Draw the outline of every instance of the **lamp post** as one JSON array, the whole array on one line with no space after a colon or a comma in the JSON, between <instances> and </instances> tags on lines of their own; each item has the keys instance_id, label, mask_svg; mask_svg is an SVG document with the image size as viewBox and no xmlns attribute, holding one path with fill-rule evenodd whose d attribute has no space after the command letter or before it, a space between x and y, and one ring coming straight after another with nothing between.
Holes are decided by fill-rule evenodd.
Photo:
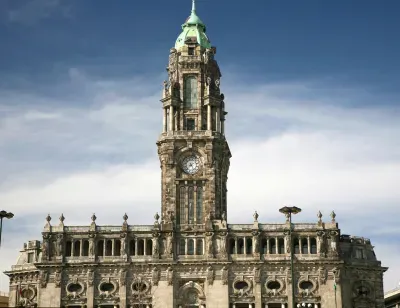
<instances>
[{"instance_id":1,"label":"lamp post","mask_svg":"<svg viewBox=\"0 0 400 308\"><path fill-rule=\"evenodd\" d=\"M284 214L285 214L286 218L287 218L287 222L289 222L289 232L290 246L291 244L290 251L290 267L291 271L292 291L292 308L296 308L295 303L295 289L294 272L293 259L294 259L292 235L293 228L292 223L292 214L296 214L301 212L301 209L295 206L291 207L285 206L278 211Z\"/></svg>"},{"instance_id":2,"label":"lamp post","mask_svg":"<svg viewBox=\"0 0 400 308\"><path fill-rule=\"evenodd\" d=\"M0 212L0 248L1 246L1 242L2 226L3 218L5 218L10 219L14 217L14 214L10 212L7 212L3 210L1 211Z\"/></svg>"}]
</instances>

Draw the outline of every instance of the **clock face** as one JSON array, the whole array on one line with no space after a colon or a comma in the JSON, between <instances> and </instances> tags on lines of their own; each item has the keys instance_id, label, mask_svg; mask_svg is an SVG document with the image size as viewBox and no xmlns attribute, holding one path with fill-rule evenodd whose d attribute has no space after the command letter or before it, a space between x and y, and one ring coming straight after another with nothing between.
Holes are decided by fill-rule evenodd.
<instances>
[{"instance_id":1,"label":"clock face","mask_svg":"<svg viewBox=\"0 0 400 308\"><path fill-rule=\"evenodd\" d=\"M185 158L182 162L182 168L185 173L190 174L195 174L200 168L200 159L196 156L192 155Z\"/></svg>"}]
</instances>

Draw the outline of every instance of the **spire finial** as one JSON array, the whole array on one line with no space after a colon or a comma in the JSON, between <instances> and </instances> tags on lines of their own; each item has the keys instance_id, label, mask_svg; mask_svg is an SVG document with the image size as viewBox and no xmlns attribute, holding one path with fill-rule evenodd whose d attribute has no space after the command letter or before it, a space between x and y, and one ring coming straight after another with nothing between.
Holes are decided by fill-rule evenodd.
<instances>
[{"instance_id":1,"label":"spire finial","mask_svg":"<svg viewBox=\"0 0 400 308\"><path fill-rule=\"evenodd\" d=\"M192 0L192 12L195 12L196 10L196 5L195 0Z\"/></svg>"}]
</instances>

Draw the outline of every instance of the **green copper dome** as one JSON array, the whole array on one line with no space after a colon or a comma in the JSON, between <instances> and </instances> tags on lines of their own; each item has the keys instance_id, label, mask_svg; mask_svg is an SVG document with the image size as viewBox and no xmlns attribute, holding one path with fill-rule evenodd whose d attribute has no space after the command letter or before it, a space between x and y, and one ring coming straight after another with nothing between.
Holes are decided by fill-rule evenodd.
<instances>
[{"instance_id":1,"label":"green copper dome","mask_svg":"<svg viewBox=\"0 0 400 308\"><path fill-rule=\"evenodd\" d=\"M186 21L182 26L182 32L177 39L175 44L175 48L177 49L185 45L185 42L189 40L192 42L197 42L201 46L205 48L211 48L210 42L206 34L205 35L206 30L206 26L196 14L195 4L195 0L191 0L193 1L191 14Z\"/></svg>"}]
</instances>

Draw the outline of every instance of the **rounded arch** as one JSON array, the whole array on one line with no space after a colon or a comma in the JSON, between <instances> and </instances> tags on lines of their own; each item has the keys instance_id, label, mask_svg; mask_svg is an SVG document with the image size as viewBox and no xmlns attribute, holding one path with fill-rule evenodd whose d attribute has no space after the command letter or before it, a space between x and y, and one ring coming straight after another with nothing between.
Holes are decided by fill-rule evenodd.
<instances>
[{"instance_id":1,"label":"rounded arch","mask_svg":"<svg viewBox=\"0 0 400 308\"><path fill-rule=\"evenodd\" d=\"M190 155L197 154L200 158L201 159L203 164L206 164L208 161L207 156L205 152L202 148L196 147L195 146L190 148L186 146L179 149L175 154L175 163L179 163L178 164L186 157Z\"/></svg>"},{"instance_id":2,"label":"rounded arch","mask_svg":"<svg viewBox=\"0 0 400 308\"><path fill-rule=\"evenodd\" d=\"M203 288L199 284L192 281L189 281L180 288L178 292L178 297L180 300L182 305L183 304L204 304L205 302L205 294Z\"/></svg>"}]
</instances>

